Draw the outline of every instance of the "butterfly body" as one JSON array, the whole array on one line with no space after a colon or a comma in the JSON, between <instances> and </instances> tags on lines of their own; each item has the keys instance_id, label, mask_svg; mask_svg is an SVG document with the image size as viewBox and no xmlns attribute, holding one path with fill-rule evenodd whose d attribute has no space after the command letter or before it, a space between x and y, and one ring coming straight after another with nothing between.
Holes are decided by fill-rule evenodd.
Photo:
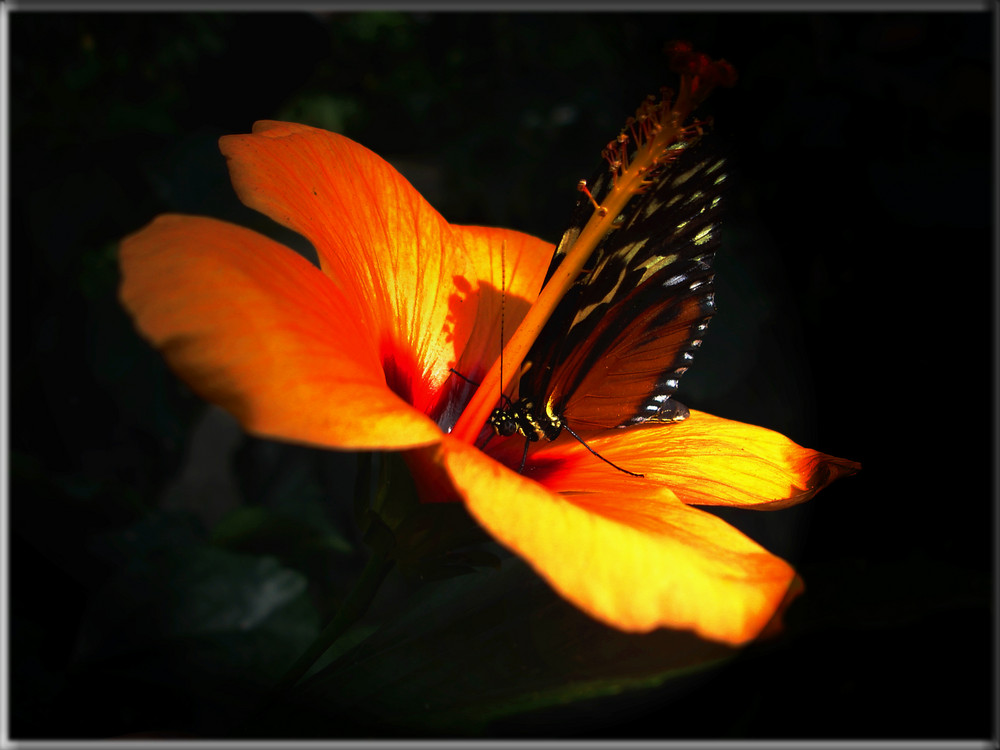
<instances>
[{"instance_id":1,"label":"butterfly body","mask_svg":"<svg viewBox=\"0 0 1000 750\"><path fill-rule=\"evenodd\" d=\"M537 411L534 403L530 400L520 400L503 409L496 409L491 416L489 422L498 436L508 437L518 433L525 437L529 442L535 442L542 438L551 441L556 439L562 431L563 423L560 417Z\"/></svg>"},{"instance_id":2,"label":"butterfly body","mask_svg":"<svg viewBox=\"0 0 1000 750\"><path fill-rule=\"evenodd\" d=\"M681 376L688 369L715 309L712 265L717 248L721 184L725 181L724 162L699 136L679 144L643 190L635 194L591 255L587 266L561 300L526 356L518 383L518 398L495 410L488 421L497 436L523 435L527 445L540 439L553 440L565 429L583 443L576 431L622 428L637 424L678 422L689 417L687 408L673 398ZM606 170L593 181L593 201L581 197L553 257L545 282L551 277L595 209L614 186Z\"/></svg>"}]
</instances>

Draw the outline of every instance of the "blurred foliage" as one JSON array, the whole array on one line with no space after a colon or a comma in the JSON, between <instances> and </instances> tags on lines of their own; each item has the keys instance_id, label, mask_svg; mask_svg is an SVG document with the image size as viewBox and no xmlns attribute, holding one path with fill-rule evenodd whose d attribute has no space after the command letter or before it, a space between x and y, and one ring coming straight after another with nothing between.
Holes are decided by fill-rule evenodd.
<instances>
[{"instance_id":1,"label":"blurred foliage","mask_svg":"<svg viewBox=\"0 0 1000 750\"><path fill-rule=\"evenodd\" d=\"M731 658L734 650L680 632L662 631L641 637L610 631L553 595L548 587L520 561L509 558L499 570L487 569L428 585L402 612L332 664L312 676L287 699L292 721L282 714L283 727L294 726L297 737L320 732L331 720L357 736L383 732L391 736L419 731L437 735L477 735L500 717L625 691L630 688L656 686Z\"/></svg>"},{"instance_id":2,"label":"blurred foliage","mask_svg":"<svg viewBox=\"0 0 1000 750\"><path fill-rule=\"evenodd\" d=\"M985 736L989 732L990 450L988 396L991 93L989 19L985 14L245 13L15 13L10 17L10 570L11 733L16 738L112 737L142 731L213 737L267 730L288 736L462 735L533 736ZM309 244L238 203L216 145L219 135L248 131L255 119L290 119L342 132L392 161L451 222L509 226L555 241L601 149L642 97L668 82L661 50L674 37L735 63L741 82L709 100L736 172L717 283L720 314L685 385L686 404L774 428L807 445L864 462L864 472L798 509L732 520L800 566L808 591L790 611L786 636L735 655L674 632L628 637L597 625L561 601L525 567L488 543L388 577L367 616L335 644L294 694L268 704L269 690L341 604L364 565L373 536L354 510L355 457L250 438L227 416L197 399L138 336L117 301L117 241L164 211L210 215L266 232L309 256ZM936 391L947 371L962 415L958 429ZM438 518L414 519L406 533L425 533Z\"/></svg>"}]
</instances>

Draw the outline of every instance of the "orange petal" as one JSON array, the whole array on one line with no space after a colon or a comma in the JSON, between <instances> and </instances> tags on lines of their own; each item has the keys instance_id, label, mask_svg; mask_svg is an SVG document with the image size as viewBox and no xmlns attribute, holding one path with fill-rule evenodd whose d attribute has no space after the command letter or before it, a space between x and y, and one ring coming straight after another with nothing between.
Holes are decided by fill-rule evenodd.
<instances>
[{"instance_id":1,"label":"orange petal","mask_svg":"<svg viewBox=\"0 0 1000 750\"><path fill-rule=\"evenodd\" d=\"M773 510L805 502L835 479L858 472L861 464L804 448L778 432L692 410L689 418L681 423L643 426L582 435L593 449L617 465L671 490L683 503L708 506L721 505ZM563 474L578 479L584 475L592 485L612 487L626 476L605 465L569 436L561 436L557 442L531 447L525 473L560 490ZM517 465L523 445L489 445L489 452L508 465Z\"/></svg>"},{"instance_id":2,"label":"orange petal","mask_svg":"<svg viewBox=\"0 0 1000 750\"><path fill-rule=\"evenodd\" d=\"M793 568L717 517L684 504L663 487L622 475L618 492L591 492L579 482L572 494L562 495L510 470L469 445L448 437L435 448L472 514L501 543L527 560L560 594L597 619L624 631L645 632L661 626L691 630L703 637L736 645L756 638L799 589ZM651 515L610 513L626 498L633 509L644 505L657 511Z\"/></svg>"},{"instance_id":3,"label":"orange petal","mask_svg":"<svg viewBox=\"0 0 1000 750\"><path fill-rule=\"evenodd\" d=\"M467 254L480 288L476 322L460 362L478 370L475 374L487 370L499 356L504 339L508 338L521 321L538 294L555 248L553 244L522 233L504 229L456 226L452 228L464 236Z\"/></svg>"},{"instance_id":4,"label":"orange petal","mask_svg":"<svg viewBox=\"0 0 1000 750\"><path fill-rule=\"evenodd\" d=\"M369 323L320 270L286 247L256 233L228 223L201 217L171 215L160 217L122 242L120 256L123 280L119 295L143 334L162 351L169 363L200 395L232 412L248 431L265 436L342 449L397 448L425 445L441 437L440 429L387 387L376 347L368 331Z\"/></svg>"},{"instance_id":5,"label":"orange petal","mask_svg":"<svg viewBox=\"0 0 1000 750\"><path fill-rule=\"evenodd\" d=\"M453 226L455 233L463 239L472 271L470 275L476 282L477 309L473 328L455 368L465 378L477 383L499 356L504 339L508 338L523 318L539 291L554 250L553 244L519 232L493 228ZM441 416L438 422L447 428L454 424L460 410L466 403L476 387L457 376L448 383L455 393L450 401L455 411ZM498 392L495 399L501 400Z\"/></svg>"},{"instance_id":6,"label":"orange petal","mask_svg":"<svg viewBox=\"0 0 1000 750\"><path fill-rule=\"evenodd\" d=\"M636 434L637 442L633 449L658 458L650 462L647 476L668 485L682 501L689 504L743 506L764 510L776 510L806 501L837 478L854 474L862 468L859 463L802 447L776 431L691 410L690 419L664 428L677 433L661 432L657 435Z\"/></svg>"},{"instance_id":7,"label":"orange petal","mask_svg":"<svg viewBox=\"0 0 1000 750\"><path fill-rule=\"evenodd\" d=\"M463 241L454 235L449 225L394 168L374 153L338 134L298 124L265 121L256 123L252 134L224 136L219 148L227 158L233 184L242 202L307 237L314 245L325 273L360 300L378 338L376 343L392 388L420 411L434 413L442 389L475 321L475 306L466 301L475 284L469 279Z\"/></svg>"}]
</instances>

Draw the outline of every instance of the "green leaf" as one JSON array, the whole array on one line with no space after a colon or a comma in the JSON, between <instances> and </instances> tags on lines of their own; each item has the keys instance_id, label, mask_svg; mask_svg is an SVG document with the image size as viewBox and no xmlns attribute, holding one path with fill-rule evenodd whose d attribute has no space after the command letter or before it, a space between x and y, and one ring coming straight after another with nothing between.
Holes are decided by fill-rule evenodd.
<instances>
[{"instance_id":1,"label":"green leaf","mask_svg":"<svg viewBox=\"0 0 1000 750\"><path fill-rule=\"evenodd\" d=\"M643 635L626 634L600 624L562 600L520 560L509 558L498 567L425 585L399 617L388 623L297 688L284 708L293 714L281 723L306 732L375 730L392 732L479 733L497 719L527 711L656 685L723 662L736 651L681 632L663 630Z\"/></svg>"},{"instance_id":2,"label":"green leaf","mask_svg":"<svg viewBox=\"0 0 1000 750\"><path fill-rule=\"evenodd\" d=\"M272 684L318 633L318 617L308 597L305 576L278 563L274 558L242 556L204 545L179 547L155 547L133 556L94 597L81 628L76 657L78 669L124 669L147 678L153 674L176 689L210 697L212 706L228 702L244 705L249 698Z\"/></svg>"},{"instance_id":3,"label":"green leaf","mask_svg":"<svg viewBox=\"0 0 1000 750\"><path fill-rule=\"evenodd\" d=\"M367 481L373 462L359 464L359 481L355 494L355 509L366 544L373 550L397 563L406 575L422 579L445 578L466 573L481 565L496 566L497 558L492 554L472 547L489 541L489 537L461 503L421 503L410 472L405 462L399 455L390 453L377 456L378 476L374 496L370 502L366 495Z\"/></svg>"},{"instance_id":4,"label":"green leaf","mask_svg":"<svg viewBox=\"0 0 1000 750\"><path fill-rule=\"evenodd\" d=\"M253 553L267 551L285 558L305 555L312 552L327 550L346 555L352 551L352 545L327 522L297 518L285 513L258 506L247 506L235 509L222 518L212 531L211 539L215 544L228 549Z\"/></svg>"},{"instance_id":5,"label":"green leaf","mask_svg":"<svg viewBox=\"0 0 1000 750\"><path fill-rule=\"evenodd\" d=\"M125 529L102 533L90 538L88 546L95 555L119 565L124 565L133 558L147 556L156 550L202 547L206 545L207 533L201 521L195 514L185 511L167 511L157 510L151 512Z\"/></svg>"},{"instance_id":6,"label":"green leaf","mask_svg":"<svg viewBox=\"0 0 1000 750\"><path fill-rule=\"evenodd\" d=\"M357 100L351 97L333 95L327 92L306 93L287 102L276 115L276 119L300 123L340 133L345 131L349 124L359 116L361 108Z\"/></svg>"}]
</instances>

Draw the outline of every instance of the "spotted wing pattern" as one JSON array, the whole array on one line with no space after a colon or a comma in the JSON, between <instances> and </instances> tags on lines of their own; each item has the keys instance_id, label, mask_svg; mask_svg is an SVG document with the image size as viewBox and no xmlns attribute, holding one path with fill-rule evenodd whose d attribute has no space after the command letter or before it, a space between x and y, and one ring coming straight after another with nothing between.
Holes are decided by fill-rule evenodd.
<instances>
[{"instance_id":1,"label":"spotted wing pattern","mask_svg":"<svg viewBox=\"0 0 1000 750\"><path fill-rule=\"evenodd\" d=\"M563 420L578 428L619 427L650 421L679 421L687 416L687 409L672 397L690 363L715 310L712 263L717 249L721 186L726 179L725 162L711 146L706 135L679 146L676 158L666 164L646 191L633 197L610 231L599 244L579 278L563 298L525 359L519 386L519 399L533 402L550 420ZM555 252L548 275L554 271L595 208L585 196L578 202L569 227ZM604 171L590 187L599 204L611 188L611 175Z\"/></svg>"}]
</instances>

